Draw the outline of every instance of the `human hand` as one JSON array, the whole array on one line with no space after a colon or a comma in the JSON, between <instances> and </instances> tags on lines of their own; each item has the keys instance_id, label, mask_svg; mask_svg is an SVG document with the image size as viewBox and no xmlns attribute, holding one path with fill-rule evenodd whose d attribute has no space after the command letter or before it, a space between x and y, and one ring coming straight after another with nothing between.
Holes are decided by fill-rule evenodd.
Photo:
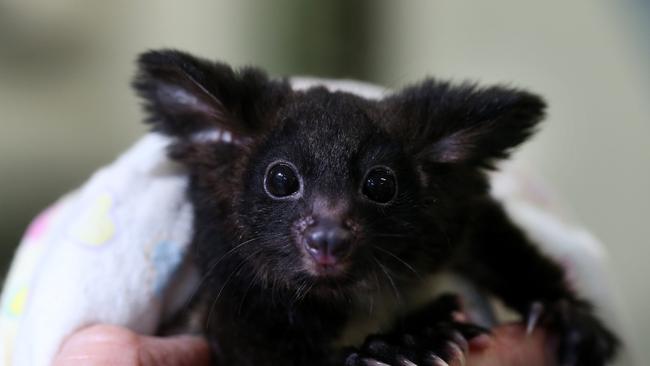
<instances>
[{"instance_id":1,"label":"human hand","mask_svg":"<svg viewBox=\"0 0 650 366\"><path fill-rule=\"evenodd\" d=\"M63 344L53 363L54 366L106 366L110 365L131 366L193 366L210 365L210 349L208 344L203 338L195 336L156 337L139 335L128 329L116 326L101 324L82 329L70 336Z\"/></svg>"},{"instance_id":2,"label":"human hand","mask_svg":"<svg viewBox=\"0 0 650 366\"><path fill-rule=\"evenodd\" d=\"M206 341L199 337L192 336L160 337L142 336L124 328L108 325L95 325L81 330L69 337L64 343L54 362L54 366L98 366L103 365L144 366L163 365L161 366L210 365L210 350ZM485 336L481 339L471 343L466 366L546 366L553 365L552 353L546 350L548 342L544 333L539 330L528 336L520 325L505 325L494 329L491 336Z\"/></svg>"},{"instance_id":3,"label":"human hand","mask_svg":"<svg viewBox=\"0 0 650 366\"><path fill-rule=\"evenodd\" d=\"M466 362L466 366L549 366L556 365L554 358L555 351L549 349L552 345L549 341L547 334L540 329L536 330L531 334L526 334L525 328L518 324L506 324L498 327L492 330L492 334L483 338L477 344L470 342L469 352Z\"/></svg>"}]
</instances>

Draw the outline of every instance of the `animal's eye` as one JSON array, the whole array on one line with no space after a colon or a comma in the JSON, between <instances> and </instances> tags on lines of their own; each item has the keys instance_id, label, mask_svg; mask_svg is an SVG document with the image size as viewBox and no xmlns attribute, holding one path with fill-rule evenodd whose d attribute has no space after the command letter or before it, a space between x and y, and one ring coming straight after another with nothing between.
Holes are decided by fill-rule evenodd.
<instances>
[{"instance_id":1,"label":"animal's eye","mask_svg":"<svg viewBox=\"0 0 650 366\"><path fill-rule=\"evenodd\" d=\"M388 203L395 197L397 189L396 181L394 173L389 169L385 167L375 167L367 172L361 191L367 198L378 203Z\"/></svg>"},{"instance_id":2,"label":"animal's eye","mask_svg":"<svg viewBox=\"0 0 650 366\"><path fill-rule=\"evenodd\" d=\"M280 198L290 196L296 193L300 188L300 182L293 167L286 163L276 163L267 170L267 174L264 182L267 193L273 197Z\"/></svg>"}]
</instances>

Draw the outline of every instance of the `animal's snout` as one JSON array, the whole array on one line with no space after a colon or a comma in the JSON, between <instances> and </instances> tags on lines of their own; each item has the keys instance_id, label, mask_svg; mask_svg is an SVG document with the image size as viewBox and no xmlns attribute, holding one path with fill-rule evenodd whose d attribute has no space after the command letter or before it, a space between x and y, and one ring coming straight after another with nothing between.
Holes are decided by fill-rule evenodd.
<instances>
[{"instance_id":1,"label":"animal's snout","mask_svg":"<svg viewBox=\"0 0 650 366\"><path fill-rule=\"evenodd\" d=\"M340 223L333 220L321 220L305 230L304 234L305 240L305 245L307 250L317 263L323 265L333 265L346 256L351 251L352 238L352 234L350 230L345 227Z\"/></svg>"}]
</instances>

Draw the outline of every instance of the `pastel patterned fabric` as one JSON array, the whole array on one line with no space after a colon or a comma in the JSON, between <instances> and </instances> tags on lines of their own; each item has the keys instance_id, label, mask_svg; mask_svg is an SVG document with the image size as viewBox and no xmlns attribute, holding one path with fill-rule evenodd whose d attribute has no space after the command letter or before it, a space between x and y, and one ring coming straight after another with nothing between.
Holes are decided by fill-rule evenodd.
<instances>
[{"instance_id":1,"label":"pastel patterned fabric","mask_svg":"<svg viewBox=\"0 0 650 366\"><path fill-rule=\"evenodd\" d=\"M28 228L17 251L0 299L0 365L48 365L66 335L83 326L100 322L126 326L145 334L154 334L158 326L188 300L198 281L196 273L186 256L192 233L192 209L185 196L187 177L183 169L166 158L165 149L169 142L165 137L150 132L113 163L95 173L80 189L62 198L38 216ZM561 219L561 215L547 191L519 171L510 168L494 176L494 195L503 201L511 216L541 245L541 249L564 265L576 288L596 301L606 320L617 319L602 247L588 232ZM350 81L327 81L308 79L297 79L292 82L297 90L321 83L331 89L342 89L372 98L380 97L384 91L377 87Z\"/></svg>"},{"instance_id":2,"label":"pastel patterned fabric","mask_svg":"<svg viewBox=\"0 0 650 366\"><path fill-rule=\"evenodd\" d=\"M79 190L63 198L38 216L29 227L17 252L3 291L0 313L0 358L6 365L47 365L63 337L81 326L99 322L125 325L144 333L153 333L164 314L172 311L183 303L165 300L166 290L173 278L186 278L180 272L191 234L192 210L184 195L187 179L182 169L166 159L164 151L167 141L164 137L152 134L145 137L114 163L98 172ZM189 278L186 282L189 291L193 283Z\"/></svg>"}]
</instances>

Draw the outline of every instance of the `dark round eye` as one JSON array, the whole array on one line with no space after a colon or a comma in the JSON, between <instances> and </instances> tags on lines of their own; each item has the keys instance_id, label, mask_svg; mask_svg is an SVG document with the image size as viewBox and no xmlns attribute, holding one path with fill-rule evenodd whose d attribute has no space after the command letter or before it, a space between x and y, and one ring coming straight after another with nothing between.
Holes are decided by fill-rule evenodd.
<instances>
[{"instance_id":1,"label":"dark round eye","mask_svg":"<svg viewBox=\"0 0 650 366\"><path fill-rule=\"evenodd\" d=\"M265 181L265 187L268 193L273 197L280 198L290 196L295 193L300 189L300 182L293 168L289 165L285 163L277 163L268 169Z\"/></svg>"},{"instance_id":2,"label":"dark round eye","mask_svg":"<svg viewBox=\"0 0 650 366\"><path fill-rule=\"evenodd\" d=\"M366 175L366 177L362 187L362 193L369 199L378 203L387 203L393 199L396 193L396 188L397 186L395 177L393 172L387 168L383 167L377 167L370 170Z\"/></svg>"}]
</instances>

